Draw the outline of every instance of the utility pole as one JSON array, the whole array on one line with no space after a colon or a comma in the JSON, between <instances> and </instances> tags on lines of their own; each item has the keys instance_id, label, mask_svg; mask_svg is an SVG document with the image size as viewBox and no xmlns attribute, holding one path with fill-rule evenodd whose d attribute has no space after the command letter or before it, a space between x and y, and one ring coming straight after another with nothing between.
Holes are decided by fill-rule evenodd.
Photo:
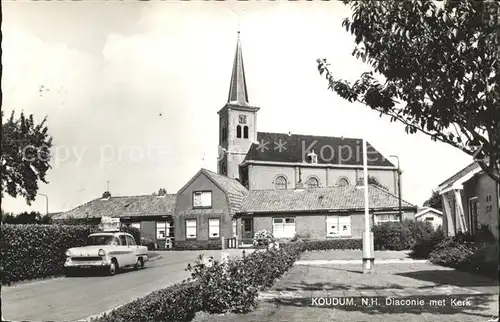
<instances>
[{"instance_id":1,"label":"utility pole","mask_svg":"<svg viewBox=\"0 0 500 322\"><path fill-rule=\"evenodd\" d=\"M399 157L395 155L393 155L389 156L397 159L397 163L398 181L398 192L399 210L399 221L402 221L403 216L402 211L402 206L401 187L401 174Z\"/></svg>"},{"instance_id":2,"label":"utility pole","mask_svg":"<svg viewBox=\"0 0 500 322\"><path fill-rule=\"evenodd\" d=\"M48 196L44 194L39 194L37 195L44 196L46 199L46 213L47 217L49 215L48 204Z\"/></svg>"},{"instance_id":3,"label":"utility pole","mask_svg":"<svg viewBox=\"0 0 500 322\"><path fill-rule=\"evenodd\" d=\"M374 269L374 242L373 233L370 228L369 201L368 183L367 148L367 144L365 139L363 139L363 155L364 187L364 196L365 218L365 230L363 236L363 256L362 260L363 262L363 273L372 273Z\"/></svg>"}]
</instances>

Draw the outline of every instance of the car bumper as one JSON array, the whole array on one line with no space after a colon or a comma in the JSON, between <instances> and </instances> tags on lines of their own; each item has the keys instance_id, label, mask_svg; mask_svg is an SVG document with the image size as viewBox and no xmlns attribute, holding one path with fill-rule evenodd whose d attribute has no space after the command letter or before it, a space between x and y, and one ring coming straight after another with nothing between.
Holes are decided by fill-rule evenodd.
<instances>
[{"instance_id":1,"label":"car bumper","mask_svg":"<svg viewBox=\"0 0 500 322\"><path fill-rule=\"evenodd\" d=\"M64 265L65 268L102 268L109 267L110 263L110 261L106 259L101 260L103 261L66 261Z\"/></svg>"}]
</instances>

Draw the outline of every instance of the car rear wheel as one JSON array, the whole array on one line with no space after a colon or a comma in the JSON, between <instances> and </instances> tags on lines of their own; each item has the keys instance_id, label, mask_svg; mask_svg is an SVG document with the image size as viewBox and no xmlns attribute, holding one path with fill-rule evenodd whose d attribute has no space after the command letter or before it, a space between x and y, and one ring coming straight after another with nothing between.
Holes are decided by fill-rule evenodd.
<instances>
[{"instance_id":1,"label":"car rear wheel","mask_svg":"<svg viewBox=\"0 0 500 322\"><path fill-rule=\"evenodd\" d=\"M138 258L134 268L136 269L134 270L139 270L143 268L144 267L144 263L142 258Z\"/></svg>"}]
</instances>

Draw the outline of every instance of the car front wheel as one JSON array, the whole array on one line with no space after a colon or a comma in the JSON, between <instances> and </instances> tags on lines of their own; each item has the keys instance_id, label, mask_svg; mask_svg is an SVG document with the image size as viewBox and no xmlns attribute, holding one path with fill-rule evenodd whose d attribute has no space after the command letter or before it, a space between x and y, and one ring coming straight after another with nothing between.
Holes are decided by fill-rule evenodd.
<instances>
[{"instance_id":1,"label":"car front wheel","mask_svg":"<svg viewBox=\"0 0 500 322\"><path fill-rule=\"evenodd\" d=\"M109 276L114 276L116 274L118 267L116 262L114 261L112 261L109 266L108 268L108 272L107 272Z\"/></svg>"}]
</instances>

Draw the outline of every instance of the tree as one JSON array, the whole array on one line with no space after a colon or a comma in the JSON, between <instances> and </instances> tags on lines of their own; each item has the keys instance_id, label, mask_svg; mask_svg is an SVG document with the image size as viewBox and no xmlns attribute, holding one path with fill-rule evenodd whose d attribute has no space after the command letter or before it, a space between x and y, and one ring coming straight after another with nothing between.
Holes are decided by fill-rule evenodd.
<instances>
[{"instance_id":1,"label":"tree","mask_svg":"<svg viewBox=\"0 0 500 322\"><path fill-rule=\"evenodd\" d=\"M51 224L52 222L51 218L47 215L43 215L37 211L25 212L27 211L14 215L11 213L2 213L2 223L11 224Z\"/></svg>"},{"instance_id":2,"label":"tree","mask_svg":"<svg viewBox=\"0 0 500 322\"><path fill-rule=\"evenodd\" d=\"M442 199L440 195L437 191L432 191L432 194L430 198L424 202L424 207L431 207L438 210L442 211L443 207L442 203Z\"/></svg>"},{"instance_id":3,"label":"tree","mask_svg":"<svg viewBox=\"0 0 500 322\"><path fill-rule=\"evenodd\" d=\"M6 193L15 198L19 195L25 198L28 205L35 200L39 188L38 181L48 183L46 179L46 174L50 166L50 150L52 146L52 139L48 133L48 129L46 125L46 117L41 123L36 124L32 115L26 117L22 111L19 118L15 118L14 111L11 115L4 123L2 112L2 141L1 162L0 166L1 174L2 196Z\"/></svg>"},{"instance_id":4,"label":"tree","mask_svg":"<svg viewBox=\"0 0 500 322\"><path fill-rule=\"evenodd\" d=\"M341 25L355 37L352 55L371 66L374 71L363 73L354 84L333 76L325 59L318 59L318 71L328 79L328 87L349 102L360 102L383 115L389 116L391 122L398 121L404 124L407 133L412 134L419 131L428 135L433 139L449 144L474 157L484 171L496 181L500 182L499 164L500 160L500 91L498 83L500 61L499 38L499 2L486 2L478 0L445 1L443 7L437 7L434 1L359 1L343 0L353 11L352 19L346 18Z\"/></svg>"}]
</instances>

